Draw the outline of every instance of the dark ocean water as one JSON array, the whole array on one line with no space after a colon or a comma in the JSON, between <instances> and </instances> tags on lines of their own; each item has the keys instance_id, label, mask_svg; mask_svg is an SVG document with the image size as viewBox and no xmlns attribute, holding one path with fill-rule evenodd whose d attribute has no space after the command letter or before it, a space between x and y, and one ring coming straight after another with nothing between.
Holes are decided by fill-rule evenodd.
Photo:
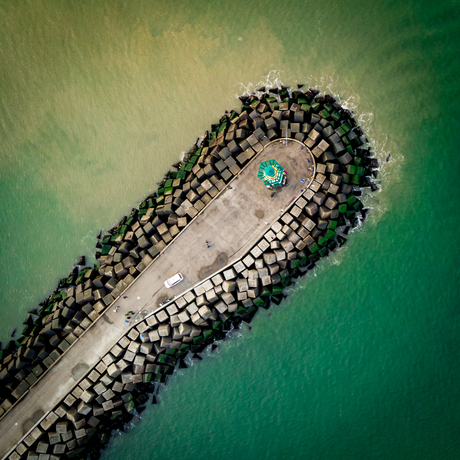
<instances>
[{"instance_id":1,"label":"dark ocean water","mask_svg":"<svg viewBox=\"0 0 460 460\"><path fill-rule=\"evenodd\" d=\"M77 255L92 253L98 231L113 224L153 189L162 175L225 110L240 106L235 96L263 85L305 83L340 97L344 105L354 110L382 163L380 191L364 200L373 210L365 225L350 235L349 243L289 290L289 297L279 306L258 313L249 330L243 329L188 369L179 371L161 393L159 404L144 411L140 425L114 438L103 456L107 459L316 459L458 459L460 450L459 252L456 239L460 222L459 145L460 2L377 2L255 2L53 1L0 1L0 219L3 238L0 248L0 335L3 340L24 321L26 312L53 290L57 279L68 274Z\"/></svg>"}]
</instances>

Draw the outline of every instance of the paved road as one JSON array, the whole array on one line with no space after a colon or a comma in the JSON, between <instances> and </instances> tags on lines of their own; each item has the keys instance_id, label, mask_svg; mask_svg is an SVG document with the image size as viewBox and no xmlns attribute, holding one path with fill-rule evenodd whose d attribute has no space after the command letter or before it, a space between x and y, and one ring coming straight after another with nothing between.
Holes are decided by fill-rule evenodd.
<instances>
[{"instance_id":1,"label":"paved road","mask_svg":"<svg viewBox=\"0 0 460 460\"><path fill-rule=\"evenodd\" d=\"M125 292L126 299L120 299L118 312L109 309L68 351L64 356L30 391L27 396L0 421L0 458L9 452L41 417L54 407L67 394L86 372L95 365L126 332L129 327L125 322L125 315L128 311L147 312L157 309L160 302L186 291L225 266L238 260L253 246L279 217L281 211L287 207L306 185L311 174L306 168L311 165L307 160L313 158L304 145L292 140L286 145L284 140L271 143L255 157L252 161L204 210L142 274ZM272 192L256 176L260 161L276 159L288 172L288 183L271 199ZM164 280L179 272L183 273L184 281L172 288L166 289L163 284ZM210 242L211 247L207 249L206 240Z\"/></svg>"}]
</instances>

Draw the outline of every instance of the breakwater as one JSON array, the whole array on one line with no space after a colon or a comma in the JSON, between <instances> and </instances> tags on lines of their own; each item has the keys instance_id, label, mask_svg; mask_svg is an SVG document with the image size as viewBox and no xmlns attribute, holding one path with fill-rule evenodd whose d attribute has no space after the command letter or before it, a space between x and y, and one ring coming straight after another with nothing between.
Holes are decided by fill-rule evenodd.
<instances>
[{"instance_id":1,"label":"breakwater","mask_svg":"<svg viewBox=\"0 0 460 460\"><path fill-rule=\"evenodd\" d=\"M78 457L105 440L107 430L128 420L135 406L144 403L145 393L154 391L182 361L187 352L196 353L244 321L250 321L259 307L265 308L282 300L284 287L294 278L314 267L316 261L345 242L347 232L368 214L359 199L361 186L375 188L369 177L379 165L370 156L364 136L349 112L342 109L331 96L320 97L316 91L291 91L287 88L276 88L260 95L244 97L242 111L227 113L188 153L185 160L170 170L157 191L105 235L98 244L98 265L75 270L60 282L56 292L30 314L21 338L9 344L4 353L0 377L4 415L13 408L54 364L64 357L66 352L165 249L228 185L258 154L275 142L303 144L299 155L308 154L316 165L303 190L240 260L216 273L134 325L93 368L88 370L62 402L41 418L11 454L10 458L37 458L41 455Z\"/></svg>"}]
</instances>

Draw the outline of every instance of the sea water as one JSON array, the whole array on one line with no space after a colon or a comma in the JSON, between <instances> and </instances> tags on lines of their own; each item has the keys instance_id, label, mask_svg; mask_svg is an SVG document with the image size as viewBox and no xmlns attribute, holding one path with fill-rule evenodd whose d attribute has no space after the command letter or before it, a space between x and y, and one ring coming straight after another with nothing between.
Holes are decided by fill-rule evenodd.
<instances>
[{"instance_id":1,"label":"sea water","mask_svg":"<svg viewBox=\"0 0 460 460\"><path fill-rule=\"evenodd\" d=\"M20 329L28 311L53 291L58 279L67 275L79 255L86 254L91 263L98 231L112 226L154 189L166 170L227 110L239 108L238 96L263 86L307 84L341 98L340 103L354 111L381 162L379 192L364 196L365 204L373 209L367 222L351 234L348 244L295 284L282 304L259 312L251 324L219 344L217 351L203 353L203 359L176 373L159 395L159 404L147 407L138 426L115 436L102 456L107 459L279 459L458 459L460 419L458 226L460 222L458 174L459 72L459 2L408 1L404 2L221 1L126 1L4 0L0 2L0 220L3 239L0 248L0 338L5 344L14 328Z\"/></svg>"}]
</instances>

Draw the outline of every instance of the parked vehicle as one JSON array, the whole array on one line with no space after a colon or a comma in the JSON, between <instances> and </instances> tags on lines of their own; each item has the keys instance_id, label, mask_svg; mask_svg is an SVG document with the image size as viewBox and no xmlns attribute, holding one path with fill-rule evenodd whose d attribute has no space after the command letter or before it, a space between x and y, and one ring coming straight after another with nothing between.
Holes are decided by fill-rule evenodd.
<instances>
[{"instance_id":1,"label":"parked vehicle","mask_svg":"<svg viewBox=\"0 0 460 460\"><path fill-rule=\"evenodd\" d=\"M170 288L176 285L182 281L183 279L183 275L182 277L181 273L178 273L173 276L165 281L164 284L166 288Z\"/></svg>"}]
</instances>

